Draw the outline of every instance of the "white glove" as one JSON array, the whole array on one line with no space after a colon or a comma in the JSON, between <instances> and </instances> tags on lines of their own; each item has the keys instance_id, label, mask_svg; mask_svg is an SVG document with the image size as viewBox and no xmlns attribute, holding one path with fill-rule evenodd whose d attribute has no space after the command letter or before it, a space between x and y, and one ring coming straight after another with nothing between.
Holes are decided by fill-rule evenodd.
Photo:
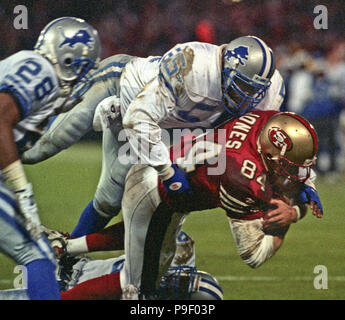
<instances>
[{"instance_id":1,"label":"white glove","mask_svg":"<svg viewBox=\"0 0 345 320\"><path fill-rule=\"evenodd\" d=\"M120 99L116 96L110 96L101 101L97 106L95 112L93 122L93 129L96 131L102 131L105 129L110 127L112 122L120 115Z\"/></svg>"},{"instance_id":2,"label":"white glove","mask_svg":"<svg viewBox=\"0 0 345 320\"><path fill-rule=\"evenodd\" d=\"M33 239L38 240L40 236L41 232L41 224L38 213L38 209L34 199L33 194L32 184L28 183L24 188L15 192L20 211L23 215L25 219L25 227Z\"/></svg>"},{"instance_id":3,"label":"white glove","mask_svg":"<svg viewBox=\"0 0 345 320\"><path fill-rule=\"evenodd\" d=\"M121 300L139 300L139 296L137 287L131 284L129 284L123 288L122 291Z\"/></svg>"}]
</instances>

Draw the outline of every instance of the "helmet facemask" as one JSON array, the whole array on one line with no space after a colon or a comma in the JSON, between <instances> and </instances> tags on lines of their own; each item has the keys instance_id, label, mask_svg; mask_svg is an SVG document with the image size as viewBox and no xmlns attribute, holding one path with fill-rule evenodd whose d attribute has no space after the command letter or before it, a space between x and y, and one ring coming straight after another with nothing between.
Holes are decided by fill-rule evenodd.
<instances>
[{"instance_id":1,"label":"helmet facemask","mask_svg":"<svg viewBox=\"0 0 345 320\"><path fill-rule=\"evenodd\" d=\"M279 184L287 188L291 188L298 183L303 183L308 180L311 174L311 168L315 163L316 157L312 160L306 160L306 163L302 165L295 163L291 161L287 158L283 156L275 157L270 157L270 153L265 155L267 165L271 172L273 181L275 184Z\"/></svg>"},{"instance_id":2,"label":"helmet facemask","mask_svg":"<svg viewBox=\"0 0 345 320\"><path fill-rule=\"evenodd\" d=\"M195 267L180 266L178 267L169 267L169 273L163 277L158 290L157 295L160 300L189 300L191 296L191 289L197 270Z\"/></svg>"},{"instance_id":3,"label":"helmet facemask","mask_svg":"<svg viewBox=\"0 0 345 320\"><path fill-rule=\"evenodd\" d=\"M256 107L264 98L268 89L271 84L271 78L275 70L275 64L272 50L259 38L252 36L244 36L233 40L222 48L222 95L221 102L226 111L233 116L240 116Z\"/></svg>"},{"instance_id":4,"label":"helmet facemask","mask_svg":"<svg viewBox=\"0 0 345 320\"><path fill-rule=\"evenodd\" d=\"M163 277L160 283L160 286L157 292L156 297L161 300L223 300L223 292L217 280L211 275L202 271L198 271L196 267L193 267L182 265L174 267L170 267L168 270L168 274Z\"/></svg>"},{"instance_id":5,"label":"helmet facemask","mask_svg":"<svg viewBox=\"0 0 345 320\"><path fill-rule=\"evenodd\" d=\"M98 63L91 59L86 57L77 57L73 60L67 58L64 63L66 67L70 68L74 76L72 79L66 80L63 76L60 71L60 67L57 63L55 66L56 72L58 76L59 81L61 90L61 96L68 96L72 91L74 87L80 83L87 82L89 72L93 69L97 68Z\"/></svg>"},{"instance_id":6,"label":"helmet facemask","mask_svg":"<svg viewBox=\"0 0 345 320\"><path fill-rule=\"evenodd\" d=\"M95 69L95 65L96 65L95 61L87 57L76 57L72 63L71 64L71 68L76 77L77 82L82 81L82 82L87 81L87 77L86 76L89 72L91 69Z\"/></svg>"},{"instance_id":7,"label":"helmet facemask","mask_svg":"<svg viewBox=\"0 0 345 320\"><path fill-rule=\"evenodd\" d=\"M254 109L264 98L269 87L272 82L268 81L264 83L257 81L251 79L240 72L234 69L229 68L225 68L222 73L222 88L223 92L222 99L222 104L225 109L233 116L239 116Z\"/></svg>"}]
</instances>

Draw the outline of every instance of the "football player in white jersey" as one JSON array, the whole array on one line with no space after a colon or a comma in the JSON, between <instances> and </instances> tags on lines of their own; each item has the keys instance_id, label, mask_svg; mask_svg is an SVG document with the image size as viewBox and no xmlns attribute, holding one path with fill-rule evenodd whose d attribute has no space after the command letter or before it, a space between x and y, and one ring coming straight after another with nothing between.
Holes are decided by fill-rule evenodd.
<instances>
[{"instance_id":1,"label":"football player in white jersey","mask_svg":"<svg viewBox=\"0 0 345 320\"><path fill-rule=\"evenodd\" d=\"M35 147L24 154L22 159L24 163L37 163L54 155L78 141L92 126L92 120L95 130L103 130L103 157L102 172L95 195L83 212L77 226L72 233L73 237L81 236L102 229L113 216L117 215L120 210L125 178L133 161L122 161L124 157L119 157L119 152L126 142L126 135L136 151L137 140L141 141L141 146L148 146L147 150L140 149L140 161L147 163L157 169L169 192L184 193L190 189L182 173L170 161L168 152L160 137L162 128L212 128L230 118L238 116L254 108L279 110L285 94L285 87L279 71L275 69L272 51L262 40L256 37L248 36L238 38L225 45L218 46L205 43L193 42L177 45L162 57L153 57L141 58L122 55L110 57L101 63L101 68L91 76L91 86L87 85L78 89L75 95L83 95L83 101L75 108L57 119L46 134L39 140ZM179 185L179 190L170 190L169 185ZM127 134L123 135L121 128L125 128Z\"/></svg>"},{"instance_id":2,"label":"football player in white jersey","mask_svg":"<svg viewBox=\"0 0 345 320\"><path fill-rule=\"evenodd\" d=\"M48 24L42 31L33 51L21 51L0 62L0 169L0 247L2 251L27 269L28 294L31 299L59 299L57 283L55 277L55 259L49 244L41 233L41 225L36 203L34 199L32 186L26 177L19 155L34 144L42 134L48 125L48 119L55 114L66 111L73 106L73 101L69 99L73 86L84 79L87 73L98 65L100 53L100 44L97 31L82 19L70 17L64 17L55 20Z\"/></svg>"}]
</instances>

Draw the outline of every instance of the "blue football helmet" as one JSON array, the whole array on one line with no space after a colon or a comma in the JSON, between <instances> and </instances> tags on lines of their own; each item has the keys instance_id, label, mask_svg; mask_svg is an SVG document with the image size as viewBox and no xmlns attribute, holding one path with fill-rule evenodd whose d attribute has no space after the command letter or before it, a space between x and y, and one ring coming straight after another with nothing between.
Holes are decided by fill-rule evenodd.
<instances>
[{"instance_id":1,"label":"blue football helmet","mask_svg":"<svg viewBox=\"0 0 345 320\"><path fill-rule=\"evenodd\" d=\"M223 63L222 74L222 105L231 116L239 116L255 108L262 100L265 96L267 90L271 84L270 80L275 70L275 64L272 50L259 38L252 36L243 36L232 41L224 47L222 58Z\"/></svg>"},{"instance_id":2,"label":"blue football helmet","mask_svg":"<svg viewBox=\"0 0 345 320\"><path fill-rule=\"evenodd\" d=\"M222 289L217 280L210 274L202 271L198 271L196 267L182 266L178 266L176 267L170 267L166 275L162 279L156 294L156 298L160 300L223 300L223 294Z\"/></svg>"}]
</instances>

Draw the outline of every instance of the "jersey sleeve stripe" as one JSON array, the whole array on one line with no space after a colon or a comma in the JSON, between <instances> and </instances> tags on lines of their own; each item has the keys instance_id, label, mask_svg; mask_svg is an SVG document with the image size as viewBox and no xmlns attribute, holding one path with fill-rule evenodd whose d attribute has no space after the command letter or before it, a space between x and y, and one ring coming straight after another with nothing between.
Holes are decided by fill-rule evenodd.
<instances>
[{"instance_id":1,"label":"jersey sleeve stripe","mask_svg":"<svg viewBox=\"0 0 345 320\"><path fill-rule=\"evenodd\" d=\"M223 201L222 202L222 198L220 201L223 207L228 210L234 212L242 214L246 213L246 210L242 210L236 209Z\"/></svg>"},{"instance_id":2,"label":"jersey sleeve stripe","mask_svg":"<svg viewBox=\"0 0 345 320\"><path fill-rule=\"evenodd\" d=\"M6 75L5 79L6 79L13 83L17 86L18 86L19 89L23 91L23 92L29 100L29 102L31 98L31 94L25 89L26 88L22 86L21 83L12 76L10 75Z\"/></svg>"},{"instance_id":3,"label":"jersey sleeve stripe","mask_svg":"<svg viewBox=\"0 0 345 320\"><path fill-rule=\"evenodd\" d=\"M122 74L122 71L126 64L127 63L113 62L106 65L102 68L94 73L88 78L86 83L84 82L80 83L75 89L73 94L73 98L81 98L96 82L103 81L107 80L111 78L120 78Z\"/></svg>"},{"instance_id":4,"label":"jersey sleeve stripe","mask_svg":"<svg viewBox=\"0 0 345 320\"><path fill-rule=\"evenodd\" d=\"M241 206L235 203L228 199L220 192L219 191L220 200L222 201L232 208L240 210L241 209L243 209L243 206Z\"/></svg>"},{"instance_id":5,"label":"jersey sleeve stripe","mask_svg":"<svg viewBox=\"0 0 345 320\"><path fill-rule=\"evenodd\" d=\"M248 204L245 203L235 198L226 192L226 191L222 185L220 185L220 190L221 194L222 194L231 202L233 202L241 206L248 207Z\"/></svg>"},{"instance_id":6,"label":"jersey sleeve stripe","mask_svg":"<svg viewBox=\"0 0 345 320\"><path fill-rule=\"evenodd\" d=\"M159 71L159 78L161 78L166 86L169 90L174 98L176 105L177 103L177 99L174 93L173 87L171 85L166 79L161 71L160 73Z\"/></svg>"}]
</instances>

